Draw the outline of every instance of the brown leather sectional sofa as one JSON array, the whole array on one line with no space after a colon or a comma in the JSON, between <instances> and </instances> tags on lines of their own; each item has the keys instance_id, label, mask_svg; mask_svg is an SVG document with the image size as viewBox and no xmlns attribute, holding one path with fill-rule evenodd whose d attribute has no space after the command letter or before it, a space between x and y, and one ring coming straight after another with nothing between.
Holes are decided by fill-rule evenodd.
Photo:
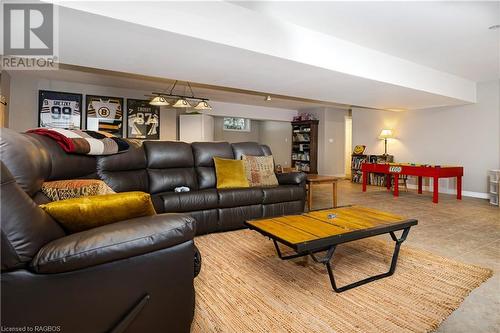
<instances>
[{"instance_id":1,"label":"brown leather sectional sofa","mask_svg":"<svg viewBox=\"0 0 500 333\"><path fill-rule=\"evenodd\" d=\"M3 327L42 326L53 326L63 332L189 332L194 312L194 235L242 228L244 220L303 212L305 199L305 175L301 173L278 174L279 185L271 188L256 188L217 190L213 157L240 158L242 154L253 155L271 155L269 147L253 143L193 143L149 141L122 154L103 157L94 157L66 154L52 139L32 134L20 134L8 129L2 129L0 146L1 166L1 319ZM116 191L142 191L151 193L157 216L137 218L69 235L37 205L49 201L40 190L43 181L77 178L100 178ZM174 193L174 187L188 186L192 191L184 193Z\"/></svg>"}]
</instances>

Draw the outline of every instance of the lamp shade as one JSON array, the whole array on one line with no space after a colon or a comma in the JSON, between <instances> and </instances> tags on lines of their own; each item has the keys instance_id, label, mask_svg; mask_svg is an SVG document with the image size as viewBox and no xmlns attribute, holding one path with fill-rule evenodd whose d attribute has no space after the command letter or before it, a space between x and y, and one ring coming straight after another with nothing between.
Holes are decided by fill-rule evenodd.
<instances>
[{"instance_id":1,"label":"lamp shade","mask_svg":"<svg viewBox=\"0 0 500 333\"><path fill-rule=\"evenodd\" d=\"M175 108L191 108L192 106L186 99L182 98L181 98L176 101L176 103L172 106Z\"/></svg>"},{"instance_id":2,"label":"lamp shade","mask_svg":"<svg viewBox=\"0 0 500 333\"><path fill-rule=\"evenodd\" d=\"M201 100L194 108L194 109L199 110L210 110L213 108L206 102L208 101Z\"/></svg>"},{"instance_id":3,"label":"lamp shade","mask_svg":"<svg viewBox=\"0 0 500 333\"><path fill-rule=\"evenodd\" d=\"M155 96L149 103L150 105L161 106L168 106L170 103L164 98L166 97L160 96Z\"/></svg>"},{"instance_id":4,"label":"lamp shade","mask_svg":"<svg viewBox=\"0 0 500 333\"><path fill-rule=\"evenodd\" d=\"M392 138L394 137L393 131L390 129L383 129L380 134L379 137L379 139L383 139Z\"/></svg>"}]
</instances>

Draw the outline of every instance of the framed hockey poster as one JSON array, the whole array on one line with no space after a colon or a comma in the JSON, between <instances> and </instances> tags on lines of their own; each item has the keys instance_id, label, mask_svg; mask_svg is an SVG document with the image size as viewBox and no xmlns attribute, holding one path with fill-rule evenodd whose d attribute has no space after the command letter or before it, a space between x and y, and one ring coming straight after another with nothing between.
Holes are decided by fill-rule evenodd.
<instances>
[{"instance_id":1,"label":"framed hockey poster","mask_svg":"<svg viewBox=\"0 0 500 333\"><path fill-rule=\"evenodd\" d=\"M123 129L123 113L124 99L117 97L86 95L86 103L87 129L107 132L118 137L122 137Z\"/></svg>"},{"instance_id":2,"label":"framed hockey poster","mask_svg":"<svg viewBox=\"0 0 500 333\"><path fill-rule=\"evenodd\" d=\"M160 137L160 130L159 126L160 120L160 110L159 106L150 105L148 100L127 99L128 120L127 121L127 137L129 138L153 140L158 140Z\"/></svg>"},{"instance_id":3,"label":"framed hockey poster","mask_svg":"<svg viewBox=\"0 0 500 333\"><path fill-rule=\"evenodd\" d=\"M81 129L82 119L81 107L82 103L82 95L80 94L53 91L39 90L39 127L52 128L75 129Z\"/></svg>"}]
</instances>

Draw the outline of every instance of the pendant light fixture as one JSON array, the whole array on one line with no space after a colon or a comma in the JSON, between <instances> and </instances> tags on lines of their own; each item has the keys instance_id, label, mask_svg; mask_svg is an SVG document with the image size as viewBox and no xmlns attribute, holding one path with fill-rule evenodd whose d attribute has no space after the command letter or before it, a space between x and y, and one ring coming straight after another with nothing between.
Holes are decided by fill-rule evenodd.
<instances>
[{"instance_id":1,"label":"pendant light fixture","mask_svg":"<svg viewBox=\"0 0 500 333\"><path fill-rule=\"evenodd\" d=\"M152 97L154 98L149 102L150 105L159 106L167 106L171 104L166 100L167 99L163 96L159 95L159 96Z\"/></svg>"},{"instance_id":2,"label":"pendant light fixture","mask_svg":"<svg viewBox=\"0 0 500 333\"><path fill-rule=\"evenodd\" d=\"M176 80L170 89L169 93L159 93L153 92L153 97L150 102L151 105L165 106L169 105L173 103L172 108L182 108L187 109L192 108L197 111L206 110L211 110L212 108L208 103L208 99L195 97L193 91L189 82L186 82L185 90L189 88L191 94L189 97L185 92L184 95L174 94L174 90L177 85L178 81ZM174 101L169 103L166 98L175 99L175 103ZM192 102L196 103L194 108Z\"/></svg>"},{"instance_id":3,"label":"pendant light fixture","mask_svg":"<svg viewBox=\"0 0 500 333\"><path fill-rule=\"evenodd\" d=\"M194 109L199 110L211 110L212 108L208 103L206 100L201 100L194 108Z\"/></svg>"},{"instance_id":4,"label":"pendant light fixture","mask_svg":"<svg viewBox=\"0 0 500 333\"><path fill-rule=\"evenodd\" d=\"M175 108L190 108L193 106L184 98L182 97L178 99L175 104L171 105Z\"/></svg>"}]
</instances>

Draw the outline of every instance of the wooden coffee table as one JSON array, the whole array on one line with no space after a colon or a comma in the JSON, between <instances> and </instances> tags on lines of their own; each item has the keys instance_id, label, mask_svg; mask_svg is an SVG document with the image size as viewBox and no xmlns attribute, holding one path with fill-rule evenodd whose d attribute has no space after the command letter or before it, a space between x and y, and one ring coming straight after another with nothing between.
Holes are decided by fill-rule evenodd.
<instances>
[{"instance_id":1,"label":"wooden coffee table","mask_svg":"<svg viewBox=\"0 0 500 333\"><path fill-rule=\"evenodd\" d=\"M414 219L406 219L397 215L361 206L347 206L332 209L312 211L304 214L252 220L244 223L250 228L272 239L280 259L285 260L310 255L315 262L325 264L327 269L332 287L335 292L342 292L381 278L392 275L396 267L400 246L406 239L411 227L419 223ZM390 268L388 272L369 277L342 287L336 287L333 271L330 263L337 245L382 234L389 234L395 243L395 248L393 254ZM285 245L293 249L296 253L291 255L283 256L278 243ZM319 258L314 254L324 251L328 251L323 257ZM395 231L403 230L400 239L396 236Z\"/></svg>"}]
</instances>

